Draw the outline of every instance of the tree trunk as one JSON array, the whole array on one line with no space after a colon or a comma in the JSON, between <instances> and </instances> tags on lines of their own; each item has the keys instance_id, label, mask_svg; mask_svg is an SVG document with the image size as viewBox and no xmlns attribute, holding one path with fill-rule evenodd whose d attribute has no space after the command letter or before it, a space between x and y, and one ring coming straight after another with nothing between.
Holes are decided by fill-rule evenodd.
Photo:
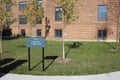
<instances>
[{"instance_id":1,"label":"tree trunk","mask_svg":"<svg viewBox=\"0 0 120 80\"><path fill-rule=\"evenodd\" d=\"M1 60L2 56L1 58L2 54L2 29L0 24L0 62ZM0 68L1 70L1 65Z\"/></svg>"},{"instance_id":2,"label":"tree trunk","mask_svg":"<svg viewBox=\"0 0 120 80\"><path fill-rule=\"evenodd\" d=\"M65 43L63 38L63 46L62 44L63 48L63 59L65 59L65 54L64 43ZM64 35L64 34L63 33L63 35Z\"/></svg>"},{"instance_id":3,"label":"tree trunk","mask_svg":"<svg viewBox=\"0 0 120 80\"><path fill-rule=\"evenodd\" d=\"M0 28L0 54L2 54L2 28Z\"/></svg>"},{"instance_id":4,"label":"tree trunk","mask_svg":"<svg viewBox=\"0 0 120 80\"><path fill-rule=\"evenodd\" d=\"M117 21L117 25L116 32L117 30L116 37L116 49L120 48L119 47L119 37L120 37L119 33L119 29L120 25L119 22L120 12L119 7L120 9L120 0L118 0L118 12Z\"/></svg>"},{"instance_id":5,"label":"tree trunk","mask_svg":"<svg viewBox=\"0 0 120 80\"><path fill-rule=\"evenodd\" d=\"M117 16L117 25L116 32L117 30L116 37L116 49L120 48L119 47L119 16ZM118 10L118 15L120 13Z\"/></svg>"},{"instance_id":6,"label":"tree trunk","mask_svg":"<svg viewBox=\"0 0 120 80\"><path fill-rule=\"evenodd\" d=\"M33 37L32 35L33 31L32 33L32 27L30 27L30 30L29 37Z\"/></svg>"},{"instance_id":7,"label":"tree trunk","mask_svg":"<svg viewBox=\"0 0 120 80\"><path fill-rule=\"evenodd\" d=\"M118 49L119 45L119 23L117 18L117 26L116 30L117 28L116 39L116 49Z\"/></svg>"},{"instance_id":8,"label":"tree trunk","mask_svg":"<svg viewBox=\"0 0 120 80\"><path fill-rule=\"evenodd\" d=\"M65 35L66 32L65 31L66 24L64 23L63 33L63 37L62 40L63 38L62 42L63 46L62 44L63 48L63 59L65 59L65 45L64 47L65 43L64 39Z\"/></svg>"}]
</instances>

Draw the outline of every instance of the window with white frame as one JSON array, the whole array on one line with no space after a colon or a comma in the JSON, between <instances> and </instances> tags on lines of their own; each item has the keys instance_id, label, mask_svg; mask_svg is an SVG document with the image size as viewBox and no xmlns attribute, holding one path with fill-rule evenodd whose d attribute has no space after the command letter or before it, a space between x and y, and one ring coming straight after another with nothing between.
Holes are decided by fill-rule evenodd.
<instances>
[{"instance_id":1,"label":"window with white frame","mask_svg":"<svg viewBox=\"0 0 120 80\"><path fill-rule=\"evenodd\" d=\"M41 29L37 29L36 31L36 35L39 36L41 36L42 32L41 34L42 30Z\"/></svg>"},{"instance_id":2,"label":"window with white frame","mask_svg":"<svg viewBox=\"0 0 120 80\"><path fill-rule=\"evenodd\" d=\"M19 2L19 10L24 10L26 7L27 6L27 2L25 1L21 2Z\"/></svg>"},{"instance_id":3,"label":"window with white frame","mask_svg":"<svg viewBox=\"0 0 120 80\"><path fill-rule=\"evenodd\" d=\"M6 10L7 12L11 11L11 4L6 4Z\"/></svg>"},{"instance_id":4,"label":"window with white frame","mask_svg":"<svg viewBox=\"0 0 120 80\"><path fill-rule=\"evenodd\" d=\"M62 38L62 29L55 29L55 38Z\"/></svg>"},{"instance_id":5,"label":"window with white frame","mask_svg":"<svg viewBox=\"0 0 120 80\"><path fill-rule=\"evenodd\" d=\"M26 16L22 15L20 15L19 18L19 24L27 24L27 20Z\"/></svg>"},{"instance_id":6,"label":"window with white frame","mask_svg":"<svg viewBox=\"0 0 120 80\"><path fill-rule=\"evenodd\" d=\"M42 18L38 17L36 17L36 24L42 24Z\"/></svg>"},{"instance_id":7,"label":"window with white frame","mask_svg":"<svg viewBox=\"0 0 120 80\"><path fill-rule=\"evenodd\" d=\"M61 21L62 19L62 7L56 7L55 10L55 21Z\"/></svg>"},{"instance_id":8,"label":"window with white frame","mask_svg":"<svg viewBox=\"0 0 120 80\"><path fill-rule=\"evenodd\" d=\"M102 5L98 6L98 19L99 21L103 21L107 20L107 6L105 5Z\"/></svg>"},{"instance_id":9,"label":"window with white frame","mask_svg":"<svg viewBox=\"0 0 120 80\"><path fill-rule=\"evenodd\" d=\"M38 2L38 6L41 7L42 7L42 0L37 0Z\"/></svg>"}]
</instances>

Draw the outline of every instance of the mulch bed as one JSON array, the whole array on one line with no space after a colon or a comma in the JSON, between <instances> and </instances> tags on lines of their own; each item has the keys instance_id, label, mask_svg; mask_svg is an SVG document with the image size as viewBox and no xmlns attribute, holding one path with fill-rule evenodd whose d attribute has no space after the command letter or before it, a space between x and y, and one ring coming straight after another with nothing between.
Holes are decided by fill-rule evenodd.
<instances>
[{"instance_id":1,"label":"mulch bed","mask_svg":"<svg viewBox=\"0 0 120 80\"><path fill-rule=\"evenodd\" d=\"M61 58L57 58L55 61L55 62L62 63L69 63L73 60L70 58L64 58L66 59Z\"/></svg>"},{"instance_id":2,"label":"mulch bed","mask_svg":"<svg viewBox=\"0 0 120 80\"><path fill-rule=\"evenodd\" d=\"M112 52L119 51L120 49L120 48L118 49L113 48L109 50Z\"/></svg>"}]
</instances>

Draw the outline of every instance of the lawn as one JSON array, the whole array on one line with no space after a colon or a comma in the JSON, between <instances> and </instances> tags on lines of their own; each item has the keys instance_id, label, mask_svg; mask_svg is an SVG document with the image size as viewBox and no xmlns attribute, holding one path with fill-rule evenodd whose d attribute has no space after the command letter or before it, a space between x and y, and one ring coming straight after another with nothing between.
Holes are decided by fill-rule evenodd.
<instances>
[{"instance_id":1,"label":"lawn","mask_svg":"<svg viewBox=\"0 0 120 80\"><path fill-rule=\"evenodd\" d=\"M41 52L41 48L32 48L31 51L31 71L28 71L28 54L26 44L26 39L24 38L17 38L19 39L3 40L3 50L4 54L2 54L2 58L1 62L2 72L12 73L23 74L42 75L83 75L94 74L107 73L116 71L120 71L120 50L115 51L111 49L115 47L115 43L101 42L65 42L65 51L67 58L71 58L71 62L65 63L61 63L57 62L50 58L47 57L62 57L62 41L46 41L45 54L45 70L44 72L42 71L41 62L42 57L41 59L42 54ZM77 46L73 44L76 43L77 45Z\"/></svg>"}]
</instances>

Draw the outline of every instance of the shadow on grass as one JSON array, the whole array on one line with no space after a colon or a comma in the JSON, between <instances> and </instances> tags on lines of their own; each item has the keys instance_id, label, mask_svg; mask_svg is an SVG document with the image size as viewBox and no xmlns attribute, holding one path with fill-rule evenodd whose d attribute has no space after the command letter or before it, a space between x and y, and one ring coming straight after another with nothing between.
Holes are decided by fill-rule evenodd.
<instances>
[{"instance_id":1,"label":"shadow on grass","mask_svg":"<svg viewBox=\"0 0 120 80\"><path fill-rule=\"evenodd\" d=\"M46 60L53 60L50 62L51 63L47 65L44 69L44 71L48 69L50 66L51 65L53 64L54 60L58 58L58 56L47 56L43 59ZM42 63L42 61L41 61L38 63L29 70L31 71L32 70Z\"/></svg>"},{"instance_id":2,"label":"shadow on grass","mask_svg":"<svg viewBox=\"0 0 120 80\"><path fill-rule=\"evenodd\" d=\"M116 49L115 46L114 46L107 42L103 42L110 47L112 49Z\"/></svg>"},{"instance_id":3,"label":"shadow on grass","mask_svg":"<svg viewBox=\"0 0 120 80\"><path fill-rule=\"evenodd\" d=\"M2 74L0 74L0 78L1 77L13 70L19 66L25 63L26 62L28 61L26 60L18 60L10 64L3 67L1 67L1 73L4 73L4 75Z\"/></svg>"},{"instance_id":4,"label":"shadow on grass","mask_svg":"<svg viewBox=\"0 0 120 80\"><path fill-rule=\"evenodd\" d=\"M34 66L29 70L31 71L32 70L42 63L42 61L39 62Z\"/></svg>"},{"instance_id":5,"label":"shadow on grass","mask_svg":"<svg viewBox=\"0 0 120 80\"><path fill-rule=\"evenodd\" d=\"M25 45L19 45L21 46L16 46L22 48L27 48L27 46Z\"/></svg>"},{"instance_id":6,"label":"shadow on grass","mask_svg":"<svg viewBox=\"0 0 120 80\"><path fill-rule=\"evenodd\" d=\"M2 39L3 40L11 40L21 38L19 37L10 37L6 36L8 37L3 36Z\"/></svg>"},{"instance_id":7,"label":"shadow on grass","mask_svg":"<svg viewBox=\"0 0 120 80\"><path fill-rule=\"evenodd\" d=\"M120 51L120 47L116 48L116 44L114 45L108 42L104 42L108 47L109 45L109 50L108 48L109 53L119 53Z\"/></svg>"},{"instance_id":8,"label":"shadow on grass","mask_svg":"<svg viewBox=\"0 0 120 80\"><path fill-rule=\"evenodd\" d=\"M52 65L56 58L57 60L58 56L47 56L43 59L48 60L53 60L50 62L51 63L47 65L44 70L46 70Z\"/></svg>"},{"instance_id":9,"label":"shadow on grass","mask_svg":"<svg viewBox=\"0 0 120 80\"><path fill-rule=\"evenodd\" d=\"M4 65L11 62L15 60L16 59L11 58L7 58L0 61L0 66Z\"/></svg>"},{"instance_id":10,"label":"shadow on grass","mask_svg":"<svg viewBox=\"0 0 120 80\"><path fill-rule=\"evenodd\" d=\"M79 42L74 42L70 44L65 44L65 46L67 46L69 48L65 55L66 58L71 49L78 48L83 44Z\"/></svg>"}]
</instances>

